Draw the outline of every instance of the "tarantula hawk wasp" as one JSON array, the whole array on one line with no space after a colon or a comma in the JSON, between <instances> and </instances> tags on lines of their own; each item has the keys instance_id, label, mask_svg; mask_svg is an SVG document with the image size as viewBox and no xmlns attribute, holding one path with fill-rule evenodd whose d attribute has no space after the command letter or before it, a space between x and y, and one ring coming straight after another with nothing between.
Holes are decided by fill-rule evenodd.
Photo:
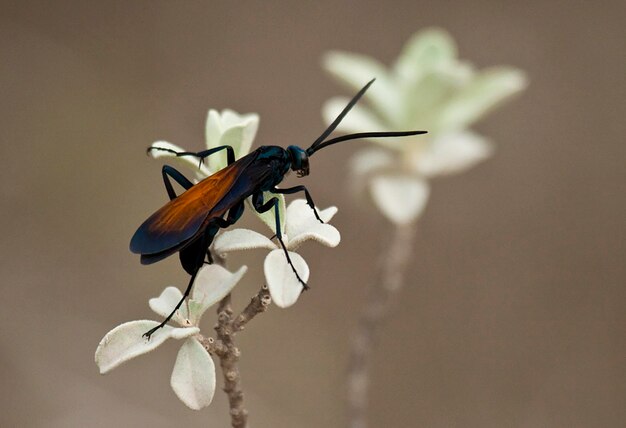
<instances>
[{"instance_id":1,"label":"tarantula hawk wasp","mask_svg":"<svg viewBox=\"0 0 626 428\"><path fill-rule=\"evenodd\" d=\"M360 90L322 134L306 150L292 144L286 148L275 146L263 146L236 160L232 146L221 146L198 152L177 152L167 148L151 147L147 150L158 150L170 152L177 156L195 156L201 161L214 153L226 150L228 165L195 185L174 168L166 165L162 171L164 182L170 201L149 217L136 231L130 242L130 251L141 255L141 264L153 264L179 251L182 267L191 275L183 297L162 323L143 335L149 339L152 334L167 323L188 296L194 281L207 256L211 262L209 247L218 231L236 223L243 213L245 200L249 197L255 210L260 213L274 209L276 224L276 236L296 277L306 290L307 285L300 277L291 260L282 238L278 198L274 197L264 201L263 192L268 191L275 194L290 194L302 192L318 220L322 222L316 210L312 197L304 185L287 188L277 188L291 168L300 178L309 175L309 158L320 149L345 141L364 138L399 137L423 134L427 131L371 132L357 133L326 139L373 83L374 78ZM170 177L187 190L176 196Z\"/></svg>"}]
</instances>

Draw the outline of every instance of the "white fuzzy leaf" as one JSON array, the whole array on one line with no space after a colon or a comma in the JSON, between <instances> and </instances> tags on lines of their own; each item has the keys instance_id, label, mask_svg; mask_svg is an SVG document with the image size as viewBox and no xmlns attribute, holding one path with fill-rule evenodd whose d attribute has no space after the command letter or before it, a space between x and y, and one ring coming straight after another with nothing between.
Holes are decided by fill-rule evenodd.
<instances>
[{"instance_id":1,"label":"white fuzzy leaf","mask_svg":"<svg viewBox=\"0 0 626 428\"><path fill-rule=\"evenodd\" d=\"M162 292L159 297L149 299L149 307L155 312L163 317L167 317L178 303L183 296L180 290L175 287L167 287ZM186 305L182 305L174 316L179 324L182 324L184 319L188 318L187 309Z\"/></svg>"},{"instance_id":2,"label":"white fuzzy leaf","mask_svg":"<svg viewBox=\"0 0 626 428\"><path fill-rule=\"evenodd\" d=\"M178 353L171 377L170 383L172 388L180 400L191 409L195 410L199 410L207 406L211 403L215 391L216 379L214 362L208 353L198 341L190 337L182 346Z\"/></svg>"},{"instance_id":3,"label":"white fuzzy leaf","mask_svg":"<svg viewBox=\"0 0 626 428\"><path fill-rule=\"evenodd\" d=\"M253 141L257 132L259 124L259 115L255 113L240 114L232 110L226 109L222 111L222 118L223 124L227 128L235 126L243 126L243 134L240 143L234 147L236 160L249 153Z\"/></svg>"},{"instance_id":4,"label":"white fuzzy leaf","mask_svg":"<svg viewBox=\"0 0 626 428\"><path fill-rule=\"evenodd\" d=\"M318 223L309 228L305 231L289 238L289 248L293 250L297 249L302 243L308 240L313 240L319 242L319 243L328 247L335 247L340 243L341 237L339 231L334 226L327 224L322 224L318 222Z\"/></svg>"},{"instance_id":5,"label":"white fuzzy leaf","mask_svg":"<svg viewBox=\"0 0 626 428\"><path fill-rule=\"evenodd\" d=\"M221 146L230 146L234 149L240 147L243 140L245 126L240 125L227 128L221 136L219 144ZM210 156L211 162L211 166L218 170L219 170L227 166L227 150L222 150Z\"/></svg>"},{"instance_id":6,"label":"white fuzzy leaf","mask_svg":"<svg viewBox=\"0 0 626 428\"><path fill-rule=\"evenodd\" d=\"M319 222L316 218L312 208L307 203L305 199L296 199L291 202L287 208L287 217L288 221L286 227L286 231L291 235L302 231L314 220L319 223ZM316 208L318 214L324 222L330 221L338 211L337 207L332 206L325 209Z\"/></svg>"},{"instance_id":7,"label":"white fuzzy leaf","mask_svg":"<svg viewBox=\"0 0 626 428\"><path fill-rule=\"evenodd\" d=\"M237 160L248 153L258 130L259 116L255 113L241 114L229 109L224 109L221 113L215 110L210 110L207 117L205 132L208 148L213 148L218 146L227 145L231 146L234 150L235 157ZM210 156L207 161L212 170L216 171L224 168L227 164L227 152L223 150Z\"/></svg>"},{"instance_id":8,"label":"white fuzzy leaf","mask_svg":"<svg viewBox=\"0 0 626 428\"><path fill-rule=\"evenodd\" d=\"M240 280L247 270L247 266L242 266L238 271L232 273L223 267L215 264L203 266L198 273L194 283L192 294L192 299L197 305L190 306L191 313L190 317L194 325L198 325L200 318L207 309L229 294L234 287Z\"/></svg>"},{"instance_id":9,"label":"white fuzzy leaf","mask_svg":"<svg viewBox=\"0 0 626 428\"><path fill-rule=\"evenodd\" d=\"M289 265L282 249L270 252L267 256L264 263L264 271L267 283L273 301L278 307L285 308L291 306L296 302L303 289L302 285L298 280L290 265ZM303 258L298 254L293 252L289 252L290 258L301 279L306 282L310 274L308 266Z\"/></svg>"},{"instance_id":10,"label":"white fuzzy leaf","mask_svg":"<svg viewBox=\"0 0 626 428\"><path fill-rule=\"evenodd\" d=\"M286 233L288 237L288 248L293 250L306 240L312 239L330 247L334 247L338 245L340 241L340 235L337 229L327 223L334 215L337 211L337 207L331 207L318 211L320 218L326 223L320 223L315 216L313 211L304 199L296 199L287 207L287 216Z\"/></svg>"},{"instance_id":11,"label":"white fuzzy leaf","mask_svg":"<svg viewBox=\"0 0 626 428\"><path fill-rule=\"evenodd\" d=\"M106 334L99 344L95 354L95 361L99 368L101 374L105 374L116 367L133 358L151 351L155 349L165 341L170 338L180 339L189 337L198 333L199 329L195 327L189 328L174 328L167 325L153 333L150 339L143 338L143 334L152 328L156 327L159 323L155 321L145 320L131 321L118 326Z\"/></svg>"},{"instance_id":12,"label":"white fuzzy leaf","mask_svg":"<svg viewBox=\"0 0 626 428\"><path fill-rule=\"evenodd\" d=\"M234 229L221 232L215 239L212 248L217 254L224 255L230 252L236 251L262 248L273 249L277 247L270 239L259 233L248 229Z\"/></svg>"},{"instance_id":13,"label":"white fuzzy leaf","mask_svg":"<svg viewBox=\"0 0 626 428\"><path fill-rule=\"evenodd\" d=\"M210 149L219 146L221 136L223 132L221 116L217 110L210 109L207 116L205 127L205 136L207 148Z\"/></svg>"}]
</instances>

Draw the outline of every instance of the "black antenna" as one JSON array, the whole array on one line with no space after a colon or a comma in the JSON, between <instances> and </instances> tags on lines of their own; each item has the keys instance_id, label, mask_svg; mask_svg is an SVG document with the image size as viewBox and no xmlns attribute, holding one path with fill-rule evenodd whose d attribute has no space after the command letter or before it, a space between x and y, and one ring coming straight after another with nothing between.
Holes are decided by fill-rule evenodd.
<instances>
[{"instance_id":1,"label":"black antenna","mask_svg":"<svg viewBox=\"0 0 626 428\"><path fill-rule=\"evenodd\" d=\"M367 83L351 100L347 105L332 123L328 127L313 143L310 147L306 150L309 155L313 153L317 150L317 146L321 143L333 132L343 119L346 115L359 100L362 96L373 83L375 81L375 77Z\"/></svg>"},{"instance_id":2,"label":"black antenna","mask_svg":"<svg viewBox=\"0 0 626 428\"><path fill-rule=\"evenodd\" d=\"M384 132L367 132L351 134L337 137L327 141L324 141L336 128L347 114L354 106L376 79L372 79L354 96L338 116L318 138L314 142L306 151L307 155L311 155L322 148L344 141L362 138L374 138L395 137L399 137L423 134L427 133L427 131L406 131Z\"/></svg>"},{"instance_id":3,"label":"black antenna","mask_svg":"<svg viewBox=\"0 0 626 428\"><path fill-rule=\"evenodd\" d=\"M338 137L331 139L319 144L314 148L307 149L307 153L309 156L321 149L328 146L345 141L356 139L365 138L373 138L396 137L401 137L414 135L418 135L427 133L427 131L396 131L394 132L367 132L351 134L346 135Z\"/></svg>"}]
</instances>

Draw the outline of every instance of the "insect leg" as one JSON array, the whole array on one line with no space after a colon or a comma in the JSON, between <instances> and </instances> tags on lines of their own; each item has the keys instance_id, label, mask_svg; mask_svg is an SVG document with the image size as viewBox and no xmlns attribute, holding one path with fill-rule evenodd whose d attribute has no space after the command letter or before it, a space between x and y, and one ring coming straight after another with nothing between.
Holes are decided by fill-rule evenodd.
<instances>
[{"instance_id":1,"label":"insect leg","mask_svg":"<svg viewBox=\"0 0 626 428\"><path fill-rule=\"evenodd\" d=\"M228 145L221 146L198 152L179 152L168 148L155 146L151 146L147 149L148 153L153 150L162 151L166 152L171 153L178 157L187 156L192 156L200 158L200 164L202 164L203 160L207 157L222 150L227 150L227 160L228 164L234 163L235 159L234 149Z\"/></svg>"},{"instance_id":2,"label":"insect leg","mask_svg":"<svg viewBox=\"0 0 626 428\"><path fill-rule=\"evenodd\" d=\"M315 206L314 202L307 188L303 185L299 185L289 188L284 188L280 189L275 187L270 190L272 193L281 194L292 194L300 191L304 192L307 203L310 206L314 213L316 218L318 219L320 223L324 223L322 219L320 218Z\"/></svg>"},{"instance_id":3,"label":"insect leg","mask_svg":"<svg viewBox=\"0 0 626 428\"><path fill-rule=\"evenodd\" d=\"M244 205L243 201L231 207L229 211L226 219L218 218L213 219L217 225L221 228L226 228L232 225L237 222L242 215L244 211Z\"/></svg>"},{"instance_id":4,"label":"insect leg","mask_svg":"<svg viewBox=\"0 0 626 428\"><path fill-rule=\"evenodd\" d=\"M176 198L177 196L174 190L171 182L170 177L172 178L181 186L186 190L187 190L193 186L193 183L187 179L184 175L174 168L168 165L164 165L162 169L162 174L165 187L169 197L172 200Z\"/></svg>"},{"instance_id":5,"label":"insect leg","mask_svg":"<svg viewBox=\"0 0 626 428\"><path fill-rule=\"evenodd\" d=\"M281 226L279 208L279 202L278 198L274 197L264 203L263 200L263 193L260 192L253 195L252 199L252 203L256 211L260 213L266 212L273 208L275 209L276 227L276 236L283 250L287 260L298 280L303 286L305 290L309 288L307 284L302 280L292 262L287 249L282 239Z\"/></svg>"},{"instance_id":6,"label":"insect leg","mask_svg":"<svg viewBox=\"0 0 626 428\"><path fill-rule=\"evenodd\" d=\"M231 207L226 218L226 219L219 218L215 218L211 220L214 225L219 229L227 228L237 222L242 215L244 211L244 206L243 201ZM208 262L203 262L206 264L213 264L213 258L211 253L211 249L207 246L206 255L207 253ZM216 234L218 230L216 230L215 233ZM182 251L181 256L182 258Z\"/></svg>"},{"instance_id":7,"label":"insect leg","mask_svg":"<svg viewBox=\"0 0 626 428\"><path fill-rule=\"evenodd\" d=\"M216 225L214 226L209 226L200 239L184 249L180 252L181 261L185 269L191 276L187 287L182 297L170 314L157 326L142 335L149 339L154 332L166 325L189 295L198 272L204 263L204 257L215 235L220 228Z\"/></svg>"},{"instance_id":8,"label":"insect leg","mask_svg":"<svg viewBox=\"0 0 626 428\"><path fill-rule=\"evenodd\" d=\"M166 324L172 317L180 307L184 301L189 295L193 284L199 270L198 266L192 274L188 285L181 300L178 303L171 313L165 318L165 320L155 327L143 334L143 337L145 337L149 340L152 334L158 330L166 325Z\"/></svg>"}]
</instances>

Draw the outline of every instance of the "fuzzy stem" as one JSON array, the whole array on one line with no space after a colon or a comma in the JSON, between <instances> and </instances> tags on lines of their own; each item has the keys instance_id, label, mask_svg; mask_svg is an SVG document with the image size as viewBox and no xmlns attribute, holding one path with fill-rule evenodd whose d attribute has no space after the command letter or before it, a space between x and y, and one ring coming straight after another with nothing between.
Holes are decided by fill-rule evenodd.
<instances>
[{"instance_id":1,"label":"fuzzy stem","mask_svg":"<svg viewBox=\"0 0 626 428\"><path fill-rule=\"evenodd\" d=\"M202 342L207 350L219 358L224 378L224 390L228 397L231 419L231 424L233 428L246 428L247 424L248 413L244 406L243 399L243 394L238 364L240 353L239 349L235 346L234 337L234 333L232 329L232 323L233 311L230 293L219 302L217 309L218 319L215 329L217 336L217 341L212 341L208 340ZM214 263L223 266L225 265L225 259L216 254L214 256Z\"/></svg>"},{"instance_id":2,"label":"fuzzy stem","mask_svg":"<svg viewBox=\"0 0 626 428\"><path fill-rule=\"evenodd\" d=\"M347 391L349 428L367 428L367 413L370 378L370 365L373 352L376 331L388 313L395 295L401 290L404 283L407 264L410 259L415 235L415 225L410 225L396 226L389 249L384 254L381 267L380 280L370 288L366 302L362 308L355 332L353 333L349 360L347 383Z\"/></svg>"},{"instance_id":3,"label":"fuzzy stem","mask_svg":"<svg viewBox=\"0 0 626 428\"><path fill-rule=\"evenodd\" d=\"M265 312L271 303L271 297L267 286L265 284L256 295L251 300L244 310L236 317L232 321L231 325L233 333L239 332L244 329L246 324L253 318L260 313Z\"/></svg>"},{"instance_id":4,"label":"fuzzy stem","mask_svg":"<svg viewBox=\"0 0 626 428\"><path fill-rule=\"evenodd\" d=\"M227 394L230 408L231 424L233 428L246 428L248 413L244 406L240 375L238 365L240 351L235 345L231 322L232 320L232 309L230 299L230 295L227 295L220 303L218 310L218 322L215 328L218 339L226 348L227 352L218 356L220 360L220 364L224 378L224 390Z\"/></svg>"},{"instance_id":5,"label":"fuzzy stem","mask_svg":"<svg viewBox=\"0 0 626 428\"><path fill-rule=\"evenodd\" d=\"M245 325L257 315L265 311L272 301L267 286L264 285L240 314L234 317L231 302L230 294L220 301L218 308L218 321L215 327L217 335L217 340L197 335L200 341L209 353L218 357L224 378L224 390L228 397L231 419L232 428L243 428L247 427L248 412L245 408L243 400L244 396L238 364L240 352L235 343L235 334L244 329Z\"/></svg>"}]
</instances>

